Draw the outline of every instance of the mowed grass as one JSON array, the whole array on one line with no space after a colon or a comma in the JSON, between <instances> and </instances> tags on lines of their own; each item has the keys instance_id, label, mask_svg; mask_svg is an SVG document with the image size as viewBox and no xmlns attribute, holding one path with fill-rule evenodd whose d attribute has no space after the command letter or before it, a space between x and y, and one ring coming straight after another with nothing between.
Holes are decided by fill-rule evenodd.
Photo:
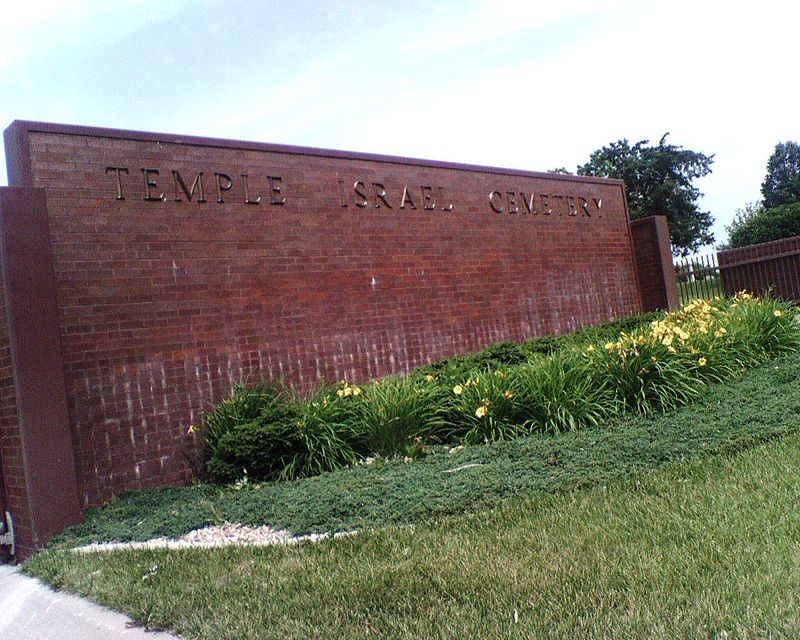
<instances>
[{"instance_id":1,"label":"mowed grass","mask_svg":"<svg viewBox=\"0 0 800 640\"><path fill-rule=\"evenodd\" d=\"M715 386L701 402L652 418L627 418L597 429L464 449L457 454L437 453L413 463L393 462L349 469L302 481L235 490L204 487L133 494L94 513L87 523L63 536L60 545L113 537L140 537L144 531L178 531L209 518L286 524L295 530L359 527L359 535L294 547L167 551L124 551L86 555L54 546L32 558L23 569L58 586L127 612L142 625L170 628L189 638L800 638L800 355L794 354L769 363L732 382Z\"/></svg>"},{"instance_id":2,"label":"mowed grass","mask_svg":"<svg viewBox=\"0 0 800 640\"><path fill-rule=\"evenodd\" d=\"M87 555L52 549L29 560L26 570L55 584L131 614L138 623L172 629L189 638L679 638L798 638L800 630L800 435L794 434L738 453L671 465L658 471L566 493L512 498L496 508L405 527L389 527L317 544L287 547L170 551L128 551Z\"/></svg>"}]
</instances>

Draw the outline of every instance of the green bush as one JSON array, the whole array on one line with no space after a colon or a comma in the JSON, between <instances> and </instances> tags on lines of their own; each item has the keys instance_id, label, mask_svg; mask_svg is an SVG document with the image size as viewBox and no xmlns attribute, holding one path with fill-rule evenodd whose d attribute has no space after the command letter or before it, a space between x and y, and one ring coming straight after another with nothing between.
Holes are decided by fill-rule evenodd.
<instances>
[{"instance_id":1,"label":"green bush","mask_svg":"<svg viewBox=\"0 0 800 640\"><path fill-rule=\"evenodd\" d=\"M300 406L295 403L288 402L276 396L272 401L264 404L256 417L236 424L220 437L208 460L207 469L212 479L222 482L229 482L245 477L256 480L270 480L279 478L298 453L297 431L301 412Z\"/></svg>"},{"instance_id":2,"label":"green bush","mask_svg":"<svg viewBox=\"0 0 800 640\"><path fill-rule=\"evenodd\" d=\"M208 453L207 470L212 479L223 483L244 478L255 480L289 479L314 475L353 464L359 457L353 445L357 439L354 429L355 413L352 406L354 398L351 394L354 388L348 385L324 388L317 393L317 397L303 403L281 386L262 383L250 389L240 385L235 386L229 398L223 400L214 411L204 416L203 435ZM338 394L345 388L351 392L346 396Z\"/></svg>"},{"instance_id":3,"label":"green bush","mask_svg":"<svg viewBox=\"0 0 800 640\"><path fill-rule=\"evenodd\" d=\"M202 414L198 434L203 445L205 457L210 458L215 455L220 441L225 435L239 426L257 419L265 409L269 411L276 402L288 400L290 393L281 383L262 381L250 387L241 382L234 384L228 396L216 405L213 410Z\"/></svg>"},{"instance_id":4,"label":"green bush","mask_svg":"<svg viewBox=\"0 0 800 640\"><path fill-rule=\"evenodd\" d=\"M740 223L730 229L729 244L730 248L737 248L800 235L800 202L782 205L773 208L760 210L749 216Z\"/></svg>"}]
</instances>

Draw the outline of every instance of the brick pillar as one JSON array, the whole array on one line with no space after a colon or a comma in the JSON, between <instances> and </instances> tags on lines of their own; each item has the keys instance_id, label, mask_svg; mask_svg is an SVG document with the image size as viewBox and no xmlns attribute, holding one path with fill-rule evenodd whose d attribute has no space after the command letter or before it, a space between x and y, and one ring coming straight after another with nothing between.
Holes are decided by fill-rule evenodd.
<instances>
[{"instance_id":1,"label":"brick pillar","mask_svg":"<svg viewBox=\"0 0 800 640\"><path fill-rule=\"evenodd\" d=\"M0 321L0 448L8 508L15 520L17 559L23 559L57 533L78 521L81 515L76 476L74 452L69 423L62 358L54 269L45 194L42 189L12 187L0 189L0 265L2 269L3 315Z\"/></svg>"},{"instance_id":2,"label":"brick pillar","mask_svg":"<svg viewBox=\"0 0 800 640\"><path fill-rule=\"evenodd\" d=\"M660 215L632 221L630 224L643 311L649 311L675 308L679 306L679 302L675 272L673 263L666 216Z\"/></svg>"}]
</instances>

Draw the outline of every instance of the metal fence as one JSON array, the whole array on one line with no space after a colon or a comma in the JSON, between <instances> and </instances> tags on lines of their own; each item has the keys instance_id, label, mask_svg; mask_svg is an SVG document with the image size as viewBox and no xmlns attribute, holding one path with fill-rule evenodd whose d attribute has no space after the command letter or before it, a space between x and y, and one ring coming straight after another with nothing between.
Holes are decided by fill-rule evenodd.
<instances>
[{"instance_id":1,"label":"metal fence","mask_svg":"<svg viewBox=\"0 0 800 640\"><path fill-rule=\"evenodd\" d=\"M723 285L727 296L743 289L759 295L768 292L775 297L800 302L800 235L751 246L721 251L718 256Z\"/></svg>"},{"instance_id":2,"label":"metal fence","mask_svg":"<svg viewBox=\"0 0 800 640\"><path fill-rule=\"evenodd\" d=\"M681 258L674 261L678 291L681 304L685 304L692 299L697 298L711 299L723 295L723 288L716 254L704 256L697 256L689 258Z\"/></svg>"}]
</instances>

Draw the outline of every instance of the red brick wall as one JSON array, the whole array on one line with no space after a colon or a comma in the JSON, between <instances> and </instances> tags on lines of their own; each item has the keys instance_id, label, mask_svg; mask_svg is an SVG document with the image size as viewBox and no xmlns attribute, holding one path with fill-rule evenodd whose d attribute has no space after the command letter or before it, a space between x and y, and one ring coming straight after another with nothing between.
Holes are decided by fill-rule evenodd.
<instances>
[{"instance_id":1,"label":"red brick wall","mask_svg":"<svg viewBox=\"0 0 800 640\"><path fill-rule=\"evenodd\" d=\"M650 311L675 308L679 304L676 279L673 263L666 216L653 216L631 222L631 230L640 289L643 311Z\"/></svg>"},{"instance_id":2,"label":"red brick wall","mask_svg":"<svg viewBox=\"0 0 800 640\"><path fill-rule=\"evenodd\" d=\"M720 251L718 257L720 273L726 295L732 295L739 291L744 290L759 294L771 290L773 295L789 300L800 301L800 236L793 237L730 250Z\"/></svg>"},{"instance_id":3,"label":"red brick wall","mask_svg":"<svg viewBox=\"0 0 800 640\"><path fill-rule=\"evenodd\" d=\"M186 430L237 380L280 376L306 389L322 378L367 380L504 339L563 332L641 310L622 182L242 143L18 123L24 132L12 146L26 157L12 162L11 181L45 188L54 257L68 406L83 504L93 505L126 488L188 480L192 440ZM177 190L182 202L175 202L171 170L179 171L189 189L198 171L204 173L205 204ZM144 168L158 169L150 195L165 193L166 201L146 201ZM235 180L219 204L214 172L227 174ZM260 205L246 204L241 173L248 173L250 196L261 195ZM355 181L364 181L369 206L359 207ZM116 173L106 167L122 167L123 200L117 199ZM529 214L518 192L535 193L534 211ZM399 207L406 184L416 207ZM280 176L280 192L271 192L268 176ZM346 207L341 206L340 179L345 188Z\"/></svg>"},{"instance_id":4,"label":"red brick wall","mask_svg":"<svg viewBox=\"0 0 800 640\"><path fill-rule=\"evenodd\" d=\"M5 520L5 509L14 514L16 534L24 539L33 539L32 523L27 502L21 440L18 428L18 419L13 369L5 302L5 289L1 263L0 266L0 340L0 469L2 477L0 483L0 519Z\"/></svg>"}]
</instances>

